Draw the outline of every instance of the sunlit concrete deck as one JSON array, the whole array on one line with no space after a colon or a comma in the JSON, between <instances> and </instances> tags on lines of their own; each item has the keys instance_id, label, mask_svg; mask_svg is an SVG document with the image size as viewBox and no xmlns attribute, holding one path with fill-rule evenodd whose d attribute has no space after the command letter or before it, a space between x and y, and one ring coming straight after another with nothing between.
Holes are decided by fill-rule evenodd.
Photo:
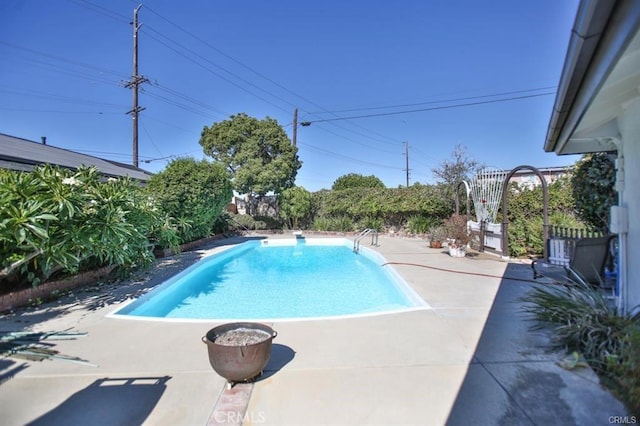
<instances>
[{"instance_id":1,"label":"sunlit concrete deck","mask_svg":"<svg viewBox=\"0 0 640 426\"><path fill-rule=\"evenodd\" d=\"M245 424L295 425L310 424L416 424L427 425L456 424L569 424L592 425L608 424L611 416L625 416L624 407L599 385L597 378L589 369L568 371L557 365L559 355L547 352L548 335L530 332L518 298L525 294L531 277L528 265L506 262L485 254L459 259L450 258L443 249L429 249L423 240L380 237L378 250L432 308L410 312L346 319L272 323L278 334L264 376L253 385L243 418ZM96 366L62 361L28 362L13 358L0 358L0 402L3 425L40 424L103 424L198 425L238 421L238 417L212 418L214 405L226 387L224 380L211 370L202 336L217 323L173 323L105 318L129 297L157 284L198 259L204 250L160 261L154 271L118 286L106 285L91 291L75 291L75 296L50 304L1 317L0 330L72 331L87 332L84 338L51 342L61 353L81 358ZM238 240L223 240L218 245L228 245Z\"/></svg>"}]
</instances>

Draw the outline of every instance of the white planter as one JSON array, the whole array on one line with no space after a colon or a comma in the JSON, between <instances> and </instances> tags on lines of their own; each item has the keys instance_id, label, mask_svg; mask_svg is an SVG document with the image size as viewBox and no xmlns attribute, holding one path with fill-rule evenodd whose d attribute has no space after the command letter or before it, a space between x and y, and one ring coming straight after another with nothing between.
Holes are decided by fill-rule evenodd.
<instances>
[{"instance_id":1,"label":"white planter","mask_svg":"<svg viewBox=\"0 0 640 426\"><path fill-rule=\"evenodd\" d=\"M466 248L464 247L449 247L449 253L451 257L456 257L461 258L466 256Z\"/></svg>"}]
</instances>

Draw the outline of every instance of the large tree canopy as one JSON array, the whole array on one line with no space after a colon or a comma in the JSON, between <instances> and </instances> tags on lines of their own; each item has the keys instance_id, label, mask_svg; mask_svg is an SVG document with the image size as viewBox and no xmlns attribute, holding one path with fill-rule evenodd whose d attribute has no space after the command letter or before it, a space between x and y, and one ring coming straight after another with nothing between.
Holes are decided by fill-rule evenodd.
<instances>
[{"instance_id":1,"label":"large tree canopy","mask_svg":"<svg viewBox=\"0 0 640 426\"><path fill-rule=\"evenodd\" d=\"M230 119L215 123L210 127L205 126L202 132L200 142L205 154L224 164L230 172L233 180L234 189L241 193L261 197L270 192L278 194L285 189L293 186L297 172L301 165L297 155L297 147L293 146L285 132L275 119L267 117L261 121L242 113L230 116Z\"/></svg>"}]
</instances>

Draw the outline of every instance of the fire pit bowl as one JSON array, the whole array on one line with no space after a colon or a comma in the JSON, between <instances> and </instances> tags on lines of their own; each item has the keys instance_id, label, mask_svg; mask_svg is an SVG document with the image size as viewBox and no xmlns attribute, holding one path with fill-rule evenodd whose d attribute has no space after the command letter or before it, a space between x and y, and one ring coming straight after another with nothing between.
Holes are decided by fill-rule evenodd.
<instances>
[{"instance_id":1,"label":"fire pit bowl","mask_svg":"<svg viewBox=\"0 0 640 426\"><path fill-rule=\"evenodd\" d=\"M202 340L207 346L210 364L216 373L223 377L231 384L238 382L250 381L261 374L270 357L272 341L278 334L270 327L259 323L243 322L238 322L221 325L209 330Z\"/></svg>"}]
</instances>

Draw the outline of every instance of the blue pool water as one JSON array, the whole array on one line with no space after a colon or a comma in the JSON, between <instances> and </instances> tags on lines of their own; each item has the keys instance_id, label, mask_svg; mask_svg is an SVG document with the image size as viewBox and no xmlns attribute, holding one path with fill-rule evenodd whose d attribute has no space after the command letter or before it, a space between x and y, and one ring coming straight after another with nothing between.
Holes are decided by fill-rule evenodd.
<instances>
[{"instance_id":1,"label":"blue pool water","mask_svg":"<svg viewBox=\"0 0 640 426\"><path fill-rule=\"evenodd\" d=\"M251 241L203 259L139 299L119 310L116 315L173 319L202 319L245 320L328 317L406 310L426 305L389 266L381 266L385 260L376 253L363 247L358 254L352 252L352 242L345 239L303 239L297 240L273 240Z\"/></svg>"}]
</instances>

